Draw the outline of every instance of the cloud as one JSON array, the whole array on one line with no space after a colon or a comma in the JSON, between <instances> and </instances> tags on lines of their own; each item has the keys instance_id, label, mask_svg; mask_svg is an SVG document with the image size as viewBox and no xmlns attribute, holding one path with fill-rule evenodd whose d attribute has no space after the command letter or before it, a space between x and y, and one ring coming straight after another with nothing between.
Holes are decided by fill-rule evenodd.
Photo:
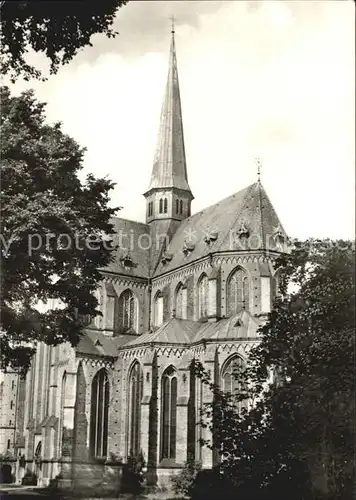
<instances>
[{"instance_id":1,"label":"cloud","mask_svg":"<svg viewBox=\"0 0 356 500\"><path fill-rule=\"evenodd\" d=\"M195 198L193 210L199 210L256 180L255 156L262 157L262 181L286 229L291 236L352 237L354 233L354 41L353 2L271 2L134 2L129 3L119 11L116 22L120 35L115 41L96 36L93 48L86 49L47 83L32 83L39 98L48 102L47 113L49 121L62 121L64 130L88 148L84 169L99 175L107 174L118 183L111 202L124 206L122 217L144 220L145 204L141 195L147 187L151 169L168 62L169 34L168 16L173 12L177 18L176 39L189 179ZM18 92L27 85L20 82L14 88Z\"/></svg>"}]
</instances>

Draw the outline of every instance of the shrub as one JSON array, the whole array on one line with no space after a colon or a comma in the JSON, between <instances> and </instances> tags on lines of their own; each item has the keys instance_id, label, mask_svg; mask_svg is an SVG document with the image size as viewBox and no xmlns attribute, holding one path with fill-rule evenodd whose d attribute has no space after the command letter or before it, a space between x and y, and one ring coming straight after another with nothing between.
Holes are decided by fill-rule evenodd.
<instances>
[{"instance_id":1,"label":"shrub","mask_svg":"<svg viewBox=\"0 0 356 500\"><path fill-rule=\"evenodd\" d=\"M58 490L59 482L63 477L61 474L59 474L54 477L56 478L50 479L49 485L49 488L53 490Z\"/></svg>"},{"instance_id":2,"label":"shrub","mask_svg":"<svg viewBox=\"0 0 356 500\"><path fill-rule=\"evenodd\" d=\"M27 485L36 486L37 484L37 476L36 474L31 472L32 471L27 471L24 476L22 480L22 485Z\"/></svg>"},{"instance_id":3,"label":"shrub","mask_svg":"<svg viewBox=\"0 0 356 500\"><path fill-rule=\"evenodd\" d=\"M143 470L145 463L141 452L138 457L129 456L126 464L124 465L122 477L121 492L124 493L138 494L143 491L144 481L144 477Z\"/></svg>"},{"instance_id":4,"label":"shrub","mask_svg":"<svg viewBox=\"0 0 356 500\"><path fill-rule=\"evenodd\" d=\"M183 469L177 474L170 477L170 479L174 493L177 495L182 495L186 496L190 495L190 492L196 476L201 469L201 463L189 458L185 464Z\"/></svg>"},{"instance_id":5,"label":"shrub","mask_svg":"<svg viewBox=\"0 0 356 500\"><path fill-rule=\"evenodd\" d=\"M225 500L236 500L236 498L246 499L237 495L237 491L231 481L220 471L219 467L215 467L212 469L202 470L198 472L190 490L189 493L191 500L219 500L222 498ZM223 491L223 497L221 496Z\"/></svg>"}]
</instances>

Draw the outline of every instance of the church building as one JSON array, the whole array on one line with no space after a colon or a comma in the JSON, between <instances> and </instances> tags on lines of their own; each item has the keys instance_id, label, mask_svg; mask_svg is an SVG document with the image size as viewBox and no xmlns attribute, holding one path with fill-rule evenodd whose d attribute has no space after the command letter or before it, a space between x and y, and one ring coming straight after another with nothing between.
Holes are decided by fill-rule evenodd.
<instances>
[{"instance_id":1,"label":"church building","mask_svg":"<svg viewBox=\"0 0 356 500\"><path fill-rule=\"evenodd\" d=\"M119 244L113 261L102 273L102 281L97 293L102 314L87 322L82 339L75 349L66 344L54 347L40 344L25 380L19 380L15 374L6 374L1 384L2 403L0 452L13 454L17 459L13 467L18 479L27 469L36 473L40 483L46 485L57 476L65 484L76 482L95 486L108 484L117 464L126 463L129 457L143 456L148 480L153 484L162 484L191 457L207 468L214 466L215 456L200 440L209 438L209 431L199 425L200 411L205 402L211 401L212 394L191 371L191 360L198 360L224 390L234 390L235 379L231 376L235 366L244 364L249 351L259 342L259 328L267 318L279 284L273 264L284 248L287 236L259 179L254 183L197 213L191 214L192 193L188 179L174 33L173 29L170 50L169 68L150 183L144 195L146 206L146 223L117 218L113 220Z\"/></svg>"}]
</instances>

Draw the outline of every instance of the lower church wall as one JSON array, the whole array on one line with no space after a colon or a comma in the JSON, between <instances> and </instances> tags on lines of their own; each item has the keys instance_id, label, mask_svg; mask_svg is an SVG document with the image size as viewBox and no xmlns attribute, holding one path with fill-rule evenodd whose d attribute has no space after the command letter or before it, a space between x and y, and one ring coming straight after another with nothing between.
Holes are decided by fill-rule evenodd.
<instances>
[{"instance_id":1,"label":"lower church wall","mask_svg":"<svg viewBox=\"0 0 356 500\"><path fill-rule=\"evenodd\" d=\"M178 474L181 470L183 466L178 466L174 467L158 467L156 470L156 483L153 484L159 488L166 489L171 489L172 487L171 481L171 477Z\"/></svg>"},{"instance_id":2,"label":"lower church wall","mask_svg":"<svg viewBox=\"0 0 356 500\"><path fill-rule=\"evenodd\" d=\"M96 491L119 491L123 467L120 462L127 463L130 452L131 440L137 430L138 441L145 467L145 474L148 486L170 487L170 477L181 470L188 458L198 460L204 468L211 468L216 460L209 448L201 446L200 439L211 439L210 431L199 425L200 411L205 403L210 402L212 395L210 389L202 384L191 371L190 364L193 357L201 362L207 371L211 372L213 380L218 381L226 361L237 354L242 357L246 356L244 342L232 342L226 345L208 344L194 352L190 349L171 346L146 347L122 352L115 362L99 358L75 359L70 367L62 365L57 375L57 401L53 414L42 421L31 419L25 427L23 451L29 470L36 474L39 486L47 486L59 477L60 488ZM90 458L93 454L92 444L96 442L92 437L92 409L93 381L103 369L109 389L106 402L102 403L103 412L107 407L105 451L101 450L96 459ZM176 380L176 418L168 423L174 430L174 453L167 438L163 419L165 405L164 379ZM132 398L133 381L142 380L142 393L137 400ZM131 377L134 365L139 365L140 379ZM34 460L42 462L40 470ZM136 419L131 419L132 414L140 416Z\"/></svg>"},{"instance_id":3,"label":"lower church wall","mask_svg":"<svg viewBox=\"0 0 356 500\"><path fill-rule=\"evenodd\" d=\"M21 484L25 476L29 477L30 474L35 474L37 482L37 486L44 487L51 486L54 482L59 489L72 491L76 490L81 493L90 493L90 495L105 493L118 493L120 490L123 465L111 463L102 463L86 461L81 462L77 461L73 462L70 458L59 460L42 460L40 464L28 459L24 465L20 467L19 460L14 459L6 462L11 468L11 472L15 483Z\"/></svg>"},{"instance_id":4,"label":"lower church wall","mask_svg":"<svg viewBox=\"0 0 356 500\"><path fill-rule=\"evenodd\" d=\"M10 465L13 478L17 484L21 484L23 478L31 473L36 475L37 481L37 486L43 487L47 487L54 483L58 488L64 491L76 491L82 495L91 495L89 496L117 494L121 491L123 471L125 464L93 461L73 461L69 458L58 460L42 460L40 464L28 459L22 468L19 465L19 461L15 459L5 462ZM145 472L145 479L148 487L153 486L161 488L171 488L171 477L179 473L184 464L179 465L167 466L148 467Z\"/></svg>"},{"instance_id":5,"label":"lower church wall","mask_svg":"<svg viewBox=\"0 0 356 500\"><path fill-rule=\"evenodd\" d=\"M121 485L122 470L123 466L120 464L85 462L78 462L62 461L60 465L61 467L60 478L58 482L58 487L64 490L76 490L82 494L87 493L93 496L98 493L102 494L119 493Z\"/></svg>"}]
</instances>

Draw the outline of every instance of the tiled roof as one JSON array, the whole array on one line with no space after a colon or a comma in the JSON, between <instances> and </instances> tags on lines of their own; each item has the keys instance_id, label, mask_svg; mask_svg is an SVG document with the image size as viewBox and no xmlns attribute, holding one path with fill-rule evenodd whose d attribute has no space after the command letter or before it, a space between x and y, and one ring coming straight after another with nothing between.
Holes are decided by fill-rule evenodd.
<instances>
[{"instance_id":1,"label":"tiled roof","mask_svg":"<svg viewBox=\"0 0 356 500\"><path fill-rule=\"evenodd\" d=\"M223 318L216 322L210 322L202 323L198 321L185 320L176 318L172 318L166 322L154 332L149 332L139 336L127 335L119 335L114 337L110 337L99 331L91 330L87 330L76 348L77 354L84 355L115 358L118 354L118 350L150 344L177 345L190 345L204 340L211 341L222 341L252 338L258 337L257 331L262 323L262 319L252 316L248 311L241 311L241 312L229 318Z\"/></svg>"},{"instance_id":2,"label":"tiled roof","mask_svg":"<svg viewBox=\"0 0 356 500\"><path fill-rule=\"evenodd\" d=\"M102 270L129 276L147 278L149 275L150 262L149 253L145 247L147 243L141 235L147 235L150 231L149 226L143 223L115 217L111 221L114 227L116 234L114 242L120 246L115 252L115 260ZM120 259L126 258L124 257L129 256L132 262L132 267L128 266L124 266L124 262ZM139 244L142 238L142 245Z\"/></svg>"},{"instance_id":3,"label":"tiled roof","mask_svg":"<svg viewBox=\"0 0 356 500\"><path fill-rule=\"evenodd\" d=\"M82 355L110 357L117 357L118 348L128 342L132 339L132 335L120 335L113 337L108 336L101 332L96 330L86 330L76 348L77 354Z\"/></svg>"},{"instance_id":4,"label":"tiled roof","mask_svg":"<svg viewBox=\"0 0 356 500\"><path fill-rule=\"evenodd\" d=\"M262 249L275 250L279 249L274 237L277 232L281 232L285 238L286 234L270 201L262 185L258 182L205 209L182 221L174 235L166 251L174 257L168 262L159 264L155 273L156 276L175 269L181 266L207 256L213 252L249 249L257 251ZM243 246L243 239L239 239L238 232L244 227L248 229L248 238L247 247ZM208 244L204 238L215 233L216 239L211 238ZM186 242L191 247L187 252L183 251Z\"/></svg>"},{"instance_id":5,"label":"tiled roof","mask_svg":"<svg viewBox=\"0 0 356 500\"><path fill-rule=\"evenodd\" d=\"M124 347L128 347L151 343L174 344L190 344L201 325L201 323L193 321L174 318L172 318L165 323L154 332L144 334L136 338Z\"/></svg>"},{"instance_id":6,"label":"tiled roof","mask_svg":"<svg viewBox=\"0 0 356 500\"><path fill-rule=\"evenodd\" d=\"M254 338L258 337L257 331L262 323L260 319L253 316L248 311L241 311L241 312L229 318L225 318L215 322L210 322L202 323L198 321L185 320L174 318L169 320L154 332L144 334L125 344L122 348L128 348L145 344L183 344L187 345L199 342L203 340L219 341L230 340L234 340L244 338Z\"/></svg>"},{"instance_id":7,"label":"tiled roof","mask_svg":"<svg viewBox=\"0 0 356 500\"><path fill-rule=\"evenodd\" d=\"M260 319L253 317L248 311L242 311L237 314L229 318L222 319L217 322L210 322L203 324L193 339L193 343L203 340L215 340L219 341L228 340L232 340L244 338L254 338L258 337L257 331L262 323Z\"/></svg>"},{"instance_id":8,"label":"tiled roof","mask_svg":"<svg viewBox=\"0 0 356 500\"><path fill-rule=\"evenodd\" d=\"M212 252L248 250L256 251L263 250L281 251L275 238L277 232L286 238L286 233L262 185L258 182L238 192L182 221L175 232L166 251L173 256L170 261L156 263L160 255L160 250L156 244L157 236L152 229L156 228L143 223L119 218L112 219L117 236L115 241L121 246L115 251L115 260L103 270L117 274L140 278L149 278L155 269L154 276L168 272L207 256ZM239 237L239 233L245 227L248 231L247 244ZM166 227L159 227L160 235L170 231L170 221L166 220ZM152 241L151 249L147 250L148 238ZM129 265L125 265L124 258L129 257ZM188 251L183 250L188 244Z\"/></svg>"}]
</instances>

